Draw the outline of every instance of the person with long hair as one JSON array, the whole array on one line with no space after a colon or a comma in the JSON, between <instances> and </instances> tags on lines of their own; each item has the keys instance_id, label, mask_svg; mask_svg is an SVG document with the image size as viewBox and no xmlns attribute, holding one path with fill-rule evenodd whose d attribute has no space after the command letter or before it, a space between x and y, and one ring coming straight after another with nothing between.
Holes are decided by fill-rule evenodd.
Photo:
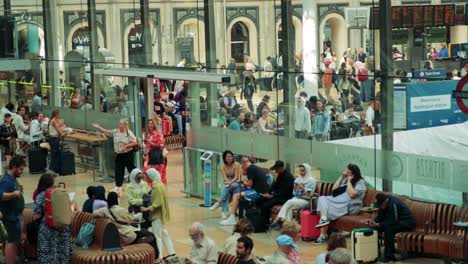
<instances>
[{"instance_id":1,"label":"person with long hair","mask_svg":"<svg viewBox=\"0 0 468 264\"><path fill-rule=\"evenodd\" d=\"M15 153L17 136L17 132L15 126L12 122L12 119L11 114L7 113L4 116L4 120L3 124L0 125L0 144L2 147L2 153L5 157L7 167L12 157Z\"/></svg>"},{"instance_id":2,"label":"person with long hair","mask_svg":"<svg viewBox=\"0 0 468 264\"><path fill-rule=\"evenodd\" d=\"M57 174L60 174L61 170L61 166L60 143L60 136L64 133L65 127L64 121L60 117L60 110L54 110L50 119L48 127L49 134L50 154L50 160L49 169L53 171Z\"/></svg>"},{"instance_id":3,"label":"person with long hair","mask_svg":"<svg viewBox=\"0 0 468 264\"><path fill-rule=\"evenodd\" d=\"M40 222L38 234L38 262L43 263L54 264L71 263L72 247L71 232L70 225L59 229L50 227L45 223L46 217L45 211L46 207L46 192L54 186L55 176L52 174L43 174L40 179L38 185L38 194L34 203L34 219L40 219Z\"/></svg>"},{"instance_id":4,"label":"person with long hair","mask_svg":"<svg viewBox=\"0 0 468 264\"><path fill-rule=\"evenodd\" d=\"M294 182L293 195L294 197L290 199L283 205L276 218L270 227L272 228L281 227L283 222L292 220L293 216L293 210L301 209L306 207L310 202L302 197L307 196L309 197L314 194L316 186L316 181L312 174L311 166L305 163L299 166L299 176L295 178Z\"/></svg>"},{"instance_id":5,"label":"person with long hair","mask_svg":"<svg viewBox=\"0 0 468 264\"><path fill-rule=\"evenodd\" d=\"M319 223L316 227L321 229L321 234L315 243L317 245L325 243L327 238L327 228L330 222L344 215L350 214L350 215L358 213L362 205L363 199L367 190L366 184L357 165L349 164L346 169L336 181L332 189L332 196L319 196L317 204L317 208L320 213L321 218Z\"/></svg>"},{"instance_id":6,"label":"person with long hair","mask_svg":"<svg viewBox=\"0 0 468 264\"><path fill-rule=\"evenodd\" d=\"M209 209L213 211L220 207L222 208L222 218L225 219L228 217L229 207L229 201L232 195L239 189L240 173L240 164L235 161L233 152L229 150L225 150L222 155L223 163L221 166L221 173L223 177L224 181L221 193L221 197L219 201L214 204L214 205Z\"/></svg>"},{"instance_id":7,"label":"person with long hair","mask_svg":"<svg viewBox=\"0 0 468 264\"><path fill-rule=\"evenodd\" d=\"M153 119L148 120L147 125L147 129L145 135L145 147L146 153L144 163L144 169L145 173L148 169L153 168L157 170L161 175L161 179L164 184L167 184L166 171L166 166L165 159L163 154L165 146L165 142L163 132L159 129L157 125L161 123L161 119L158 115L154 115ZM149 183L150 187L152 187L152 181L146 175L145 181Z\"/></svg>"},{"instance_id":8,"label":"person with long hair","mask_svg":"<svg viewBox=\"0 0 468 264\"><path fill-rule=\"evenodd\" d=\"M152 233L148 231L143 229L139 230L135 227L131 225L133 221L132 217L127 210L119 205L119 195L115 192L109 192L107 198L108 206L94 211L93 214L95 218L106 218L112 221L116 227L119 233L120 237L120 241L123 246L131 244L144 243L149 243L153 247L155 254L155 260L159 258L159 252L157 244L156 239Z\"/></svg>"},{"instance_id":9,"label":"person with long hair","mask_svg":"<svg viewBox=\"0 0 468 264\"><path fill-rule=\"evenodd\" d=\"M115 182L116 186L111 190L112 191L119 193L123 192L122 188L124 177L125 169L127 169L129 173L136 167L134 161L134 148L138 145L137 140L134 134L129 128L128 118L124 118L120 120L118 128L110 130L106 129L102 127L96 123L91 124L103 133L109 136L113 137L114 144L115 160Z\"/></svg>"}]
</instances>

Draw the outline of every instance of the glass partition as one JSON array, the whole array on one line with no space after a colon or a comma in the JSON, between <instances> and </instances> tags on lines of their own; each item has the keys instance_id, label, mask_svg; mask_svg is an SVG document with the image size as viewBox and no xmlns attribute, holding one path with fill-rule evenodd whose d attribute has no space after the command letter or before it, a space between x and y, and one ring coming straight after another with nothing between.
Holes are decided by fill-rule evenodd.
<instances>
[{"instance_id":1,"label":"glass partition","mask_svg":"<svg viewBox=\"0 0 468 264\"><path fill-rule=\"evenodd\" d=\"M237 1L210 0L208 6L201 0L185 1L136 1L125 3L84 1L55 2L3 1L0 23L4 37L0 47L0 104L29 105L38 104L47 116L54 109L60 109L68 126L94 131L90 124L97 122L108 128L116 127L121 118L127 117L140 142L146 122L155 114L155 97L164 107L164 119L170 122L171 136L181 135L186 141L185 159L186 191L195 195L202 195L203 169L198 160L203 149L213 151L213 183L220 185L219 154L228 148L238 155L247 155L261 161L283 159L292 169L304 161L314 167L315 175L323 181L334 181L347 164L352 163L360 167L369 187L424 199L460 204L468 202L467 191L466 128L467 114L462 112L453 92L468 69L467 58L468 26L465 18L468 8L460 8L461 2L422 4L411 1L392 1L392 7L381 9L377 1L281 1L277 0ZM156 74L161 68L202 73L208 72L230 77L231 81L156 79L150 74L140 77L97 74L101 69L153 69ZM381 19L391 15L391 27ZM112 153L112 143L105 146L107 153Z\"/></svg>"}]
</instances>

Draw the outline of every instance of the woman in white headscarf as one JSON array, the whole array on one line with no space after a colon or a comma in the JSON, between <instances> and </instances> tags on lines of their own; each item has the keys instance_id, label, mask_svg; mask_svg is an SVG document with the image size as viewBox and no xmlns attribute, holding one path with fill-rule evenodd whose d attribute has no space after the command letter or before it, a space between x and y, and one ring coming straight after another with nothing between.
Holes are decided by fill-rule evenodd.
<instances>
[{"instance_id":1,"label":"woman in white headscarf","mask_svg":"<svg viewBox=\"0 0 468 264\"><path fill-rule=\"evenodd\" d=\"M168 198L166 186L162 183L160 174L155 168L150 168L146 173L148 177L152 180L153 184L153 188L151 192L151 199L150 203L148 207L141 207L141 212L149 212L152 225L153 234L154 234L157 240L157 245L161 256L165 256L163 255L162 246L166 251L167 256L175 255L175 252L172 240L171 240L167 230L166 226L169 222L170 218L170 214L168 202Z\"/></svg>"},{"instance_id":2,"label":"woman in white headscarf","mask_svg":"<svg viewBox=\"0 0 468 264\"><path fill-rule=\"evenodd\" d=\"M144 176L142 170L136 168L131 171L130 176L130 183L127 185L126 190L128 196L129 212L134 213L139 213L140 209L143 205L143 196L151 191L151 189L147 183L143 180ZM151 223L145 223L140 226L145 227L149 227ZM149 221L147 214L143 216L145 220Z\"/></svg>"},{"instance_id":3,"label":"woman in white headscarf","mask_svg":"<svg viewBox=\"0 0 468 264\"><path fill-rule=\"evenodd\" d=\"M310 112L305 106L305 99L302 97L298 97L297 100L297 105L295 117L295 134L296 138L307 139L307 138L311 133L311 121Z\"/></svg>"},{"instance_id":4,"label":"woman in white headscarf","mask_svg":"<svg viewBox=\"0 0 468 264\"><path fill-rule=\"evenodd\" d=\"M316 185L316 181L312 174L311 166L305 163L299 166L300 175L296 178L294 182L293 195L294 197L287 201L282 207L276 218L273 222L271 227L273 228L280 227L284 221L292 220L293 214L293 210L305 208L309 204L309 200L301 198L305 196L310 197L315 191Z\"/></svg>"}]
</instances>

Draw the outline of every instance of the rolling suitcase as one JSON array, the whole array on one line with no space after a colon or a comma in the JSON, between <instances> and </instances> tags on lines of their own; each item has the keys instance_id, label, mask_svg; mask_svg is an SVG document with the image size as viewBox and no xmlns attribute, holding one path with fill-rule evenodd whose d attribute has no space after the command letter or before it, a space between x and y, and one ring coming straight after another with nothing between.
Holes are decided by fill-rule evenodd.
<instances>
[{"instance_id":1,"label":"rolling suitcase","mask_svg":"<svg viewBox=\"0 0 468 264\"><path fill-rule=\"evenodd\" d=\"M45 172L47 168L47 150L46 150L42 148L31 148L28 152L28 162L29 172L32 174L37 174Z\"/></svg>"},{"instance_id":2,"label":"rolling suitcase","mask_svg":"<svg viewBox=\"0 0 468 264\"><path fill-rule=\"evenodd\" d=\"M60 172L59 174L63 176L68 175L76 174L75 166L75 162L74 153L70 151L66 150L63 150L61 153L61 157Z\"/></svg>"},{"instance_id":3,"label":"rolling suitcase","mask_svg":"<svg viewBox=\"0 0 468 264\"><path fill-rule=\"evenodd\" d=\"M351 245L353 257L355 261L370 262L378 260L378 233L376 229L370 228L358 228L352 230L351 237Z\"/></svg>"},{"instance_id":4,"label":"rolling suitcase","mask_svg":"<svg viewBox=\"0 0 468 264\"><path fill-rule=\"evenodd\" d=\"M320 235L320 228L316 228L315 226L319 223L320 219L320 215L317 211L314 205L314 200L316 200L317 196L315 195L311 197L310 204L310 208L308 209L301 210L300 214L301 232L301 237L303 241L313 241L317 239Z\"/></svg>"}]
</instances>

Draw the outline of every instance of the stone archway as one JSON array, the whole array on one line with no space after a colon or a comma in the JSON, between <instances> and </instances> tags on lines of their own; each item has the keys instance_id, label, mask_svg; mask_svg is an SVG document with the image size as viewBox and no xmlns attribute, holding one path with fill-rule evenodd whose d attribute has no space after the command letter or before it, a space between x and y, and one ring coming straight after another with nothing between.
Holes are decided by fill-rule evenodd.
<instances>
[{"instance_id":1,"label":"stone archway","mask_svg":"<svg viewBox=\"0 0 468 264\"><path fill-rule=\"evenodd\" d=\"M248 49L250 53L249 56L253 59L254 63L259 64L258 51L259 47L258 42L258 34L257 29L253 21L246 17L237 17L231 21L227 28L226 39L226 43L228 43L227 48L227 55L231 56L232 50L231 45L232 41L231 34L233 28L236 23L240 22L245 26L248 31L248 41L249 47Z\"/></svg>"},{"instance_id":2,"label":"stone archway","mask_svg":"<svg viewBox=\"0 0 468 264\"><path fill-rule=\"evenodd\" d=\"M83 29L87 28L89 24L85 21L81 22L76 24L72 27L70 29L67 38L67 50L69 51L73 50L74 42L76 43L75 46L77 45L81 45L85 44L86 41L89 41L89 34L85 34L80 36L80 38L75 38L74 40L74 36L77 36L77 31L84 31ZM105 46L104 36L103 33L99 27L97 27L98 45L99 47L104 48ZM86 36L88 36L88 40L86 40Z\"/></svg>"},{"instance_id":3,"label":"stone archway","mask_svg":"<svg viewBox=\"0 0 468 264\"><path fill-rule=\"evenodd\" d=\"M295 51L296 55L300 53L302 51L303 47L303 33L302 22L298 17L294 16L292 17L295 34L294 33L295 39ZM276 32L278 33L281 27L281 19L279 19L276 24ZM277 44L277 54L279 54L279 44Z\"/></svg>"},{"instance_id":4,"label":"stone archway","mask_svg":"<svg viewBox=\"0 0 468 264\"><path fill-rule=\"evenodd\" d=\"M122 36L123 40L123 60L121 60L125 63L129 63L129 47L128 38L130 33L135 26L135 22L138 26L139 25L141 24L141 20L137 19L136 21L131 20L131 22L128 22L126 26ZM156 31L156 26L153 20L151 18L150 23L151 40L152 44L152 62L157 62L158 60L158 46L159 44L157 40L158 37Z\"/></svg>"},{"instance_id":5,"label":"stone archway","mask_svg":"<svg viewBox=\"0 0 468 264\"><path fill-rule=\"evenodd\" d=\"M345 21L344 17L337 13L330 13L324 17L321 21L320 25L319 42L320 52L322 53L324 49L324 41L327 40L325 34L325 28L328 23L330 30L330 40L332 44L332 48L335 52L337 57L337 61L340 61L343 53L348 47L348 40Z\"/></svg>"},{"instance_id":6,"label":"stone archway","mask_svg":"<svg viewBox=\"0 0 468 264\"><path fill-rule=\"evenodd\" d=\"M19 46L23 45L19 42L24 42L24 43L29 45L29 32L27 31L31 30L30 26L33 26L37 28L38 34L38 39L39 41L38 46L38 50L39 56L45 57L45 43L44 32L42 28L38 23L32 22L22 22L24 23L20 23L17 27L18 37L18 44Z\"/></svg>"},{"instance_id":7,"label":"stone archway","mask_svg":"<svg viewBox=\"0 0 468 264\"><path fill-rule=\"evenodd\" d=\"M198 62L201 63L205 63L206 54L205 43L205 35L204 22L196 18L188 18L183 21L179 26L177 30L175 41L176 59L176 65L183 58L187 59L187 64Z\"/></svg>"}]
</instances>

